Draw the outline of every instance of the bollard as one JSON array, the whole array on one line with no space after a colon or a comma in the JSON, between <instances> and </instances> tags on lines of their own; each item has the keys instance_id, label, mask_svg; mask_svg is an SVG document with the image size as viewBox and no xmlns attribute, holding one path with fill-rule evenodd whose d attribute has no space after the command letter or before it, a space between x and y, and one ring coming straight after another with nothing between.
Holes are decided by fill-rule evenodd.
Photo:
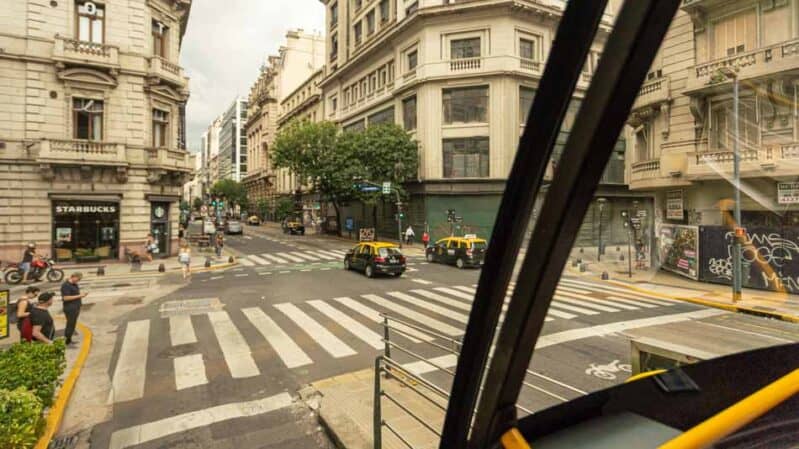
<instances>
[{"instance_id":1,"label":"bollard","mask_svg":"<svg viewBox=\"0 0 799 449\"><path fill-rule=\"evenodd\" d=\"M577 267L579 265L579 261L580 260L576 259L572 261L572 267Z\"/></svg>"},{"instance_id":2,"label":"bollard","mask_svg":"<svg viewBox=\"0 0 799 449\"><path fill-rule=\"evenodd\" d=\"M586 272L587 270L587 264L585 263L581 263L580 266L580 272Z\"/></svg>"},{"instance_id":3,"label":"bollard","mask_svg":"<svg viewBox=\"0 0 799 449\"><path fill-rule=\"evenodd\" d=\"M617 253L618 252L620 252L620 248L618 245L616 248Z\"/></svg>"},{"instance_id":4,"label":"bollard","mask_svg":"<svg viewBox=\"0 0 799 449\"><path fill-rule=\"evenodd\" d=\"M204 265L205 268L210 268L211 266L211 262L210 258L206 257Z\"/></svg>"},{"instance_id":5,"label":"bollard","mask_svg":"<svg viewBox=\"0 0 799 449\"><path fill-rule=\"evenodd\" d=\"M96 275L99 276L103 276L105 275L105 271L104 266L99 266L97 269Z\"/></svg>"},{"instance_id":6,"label":"bollard","mask_svg":"<svg viewBox=\"0 0 799 449\"><path fill-rule=\"evenodd\" d=\"M162 263L160 263L158 267L158 272L162 272L161 273L165 272L165 265Z\"/></svg>"},{"instance_id":7,"label":"bollard","mask_svg":"<svg viewBox=\"0 0 799 449\"><path fill-rule=\"evenodd\" d=\"M581 258L577 258L579 259L576 259L576 261L578 265L582 263L582 259Z\"/></svg>"},{"instance_id":8,"label":"bollard","mask_svg":"<svg viewBox=\"0 0 799 449\"><path fill-rule=\"evenodd\" d=\"M624 261L625 259L624 255L622 254L620 254L619 259L620 261Z\"/></svg>"},{"instance_id":9,"label":"bollard","mask_svg":"<svg viewBox=\"0 0 799 449\"><path fill-rule=\"evenodd\" d=\"M228 260L229 263L234 263L235 261L235 260L234 256L230 256Z\"/></svg>"},{"instance_id":10,"label":"bollard","mask_svg":"<svg viewBox=\"0 0 799 449\"><path fill-rule=\"evenodd\" d=\"M582 254L584 253L584 251L582 247L579 248L579 253Z\"/></svg>"},{"instance_id":11,"label":"bollard","mask_svg":"<svg viewBox=\"0 0 799 449\"><path fill-rule=\"evenodd\" d=\"M601 280L609 280L609 275L607 271L603 271L601 275Z\"/></svg>"}]
</instances>

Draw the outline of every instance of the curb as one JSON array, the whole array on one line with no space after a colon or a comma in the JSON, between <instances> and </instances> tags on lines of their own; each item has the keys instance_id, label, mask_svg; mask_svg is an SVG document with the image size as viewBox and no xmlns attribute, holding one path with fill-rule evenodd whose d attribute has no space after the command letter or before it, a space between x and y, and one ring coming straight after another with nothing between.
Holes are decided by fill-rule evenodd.
<instances>
[{"instance_id":1,"label":"curb","mask_svg":"<svg viewBox=\"0 0 799 449\"><path fill-rule=\"evenodd\" d=\"M704 306L721 309L737 313L742 313L794 323L799 323L799 316L769 311L708 300L702 299L679 296L671 296L634 286L622 282L611 280L607 280L606 282L632 290L641 293L666 299L672 299Z\"/></svg>"},{"instance_id":2,"label":"curb","mask_svg":"<svg viewBox=\"0 0 799 449\"><path fill-rule=\"evenodd\" d=\"M93 335L91 330L83 324L77 324L83 338L79 354L73 367L64 382L53 405L50 409L46 419L46 424L44 433L40 438L33 449L47 449L52 439L59 428L65 411L75 385L90 351Z\"/></svg>"},{"instance_id":3,"label":"curb","mask_svg":"<svg viewBox=\"0 0 799 449\"><path fill-rule=\"evenodd\" d=\"M163 273L156 270L151 270L136 272L132 272L125 274L114 274L99 276L94 276L91 278L83 277L87 280L97 280L118 278L143 277L152 277L161 276L171 272L180 272L182 268L167 268ZM193 268L192 272L198 272L213 271L227 268L238 265L238 262L225 263L214 265L208 268L203 267Z\"/></svg>"}]
</instances>

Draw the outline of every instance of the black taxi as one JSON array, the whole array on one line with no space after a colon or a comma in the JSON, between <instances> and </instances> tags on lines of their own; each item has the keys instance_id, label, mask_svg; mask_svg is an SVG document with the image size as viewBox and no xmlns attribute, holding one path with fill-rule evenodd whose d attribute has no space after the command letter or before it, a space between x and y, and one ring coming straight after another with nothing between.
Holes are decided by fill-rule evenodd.
<instances>
[{"instance_id":1,"label":"black taxi","mask_svg":"<svg viewBox=\"0 0 799 449\"><path fill-rule=\"evenodd\" d=\"M440 240L426 248L426 259L430 262L435 262L451 264L455 264L458 268L482 266L487 245L487 242L483 239L478 238L473 234L468 234L462 237L448 237Z\"/></svg>"},{"instance_id":2,"label":"black taxi","mask_svg":"<svg viewBox=\"0 0 799 449\"><path fill-rule=\"evenodd\" d=\"M401 276L406 269L406 258L401 252L397 244L385 242L362 242L357 245L348 251L344 258L344 265L345 269L363 271L366 276L371 278L377 274L388 274L396 276Z\"/></svg>"}]
</instances>

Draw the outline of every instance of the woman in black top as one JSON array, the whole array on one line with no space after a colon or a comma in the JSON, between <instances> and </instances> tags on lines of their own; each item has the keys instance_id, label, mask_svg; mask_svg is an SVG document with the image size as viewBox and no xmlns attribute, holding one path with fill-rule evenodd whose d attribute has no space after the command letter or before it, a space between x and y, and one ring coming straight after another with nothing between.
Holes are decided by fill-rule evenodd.
<instances>
[{"instance_id":1,"label":"woman in black top","mask_svg":"<svg viewBox=\"0 0 799 449\"><path fill-rule=\"evenodd\" d=\"M29 286L26 290L24 295L18 299L16 307L17 327L20 334L20 340L23 340L22 332L24 320L29 317L32 308L31 303L39 294L39 288L34 286Z\"/></svg>"}]
</instances>

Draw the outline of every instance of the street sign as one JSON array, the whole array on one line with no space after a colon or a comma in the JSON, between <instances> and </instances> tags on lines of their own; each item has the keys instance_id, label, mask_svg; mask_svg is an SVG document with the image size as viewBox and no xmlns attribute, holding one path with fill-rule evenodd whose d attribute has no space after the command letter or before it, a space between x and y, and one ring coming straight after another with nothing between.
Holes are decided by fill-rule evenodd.
<instances>
[{"instance_id":1,"label":"street sign","mask_svg":"<svg viewBox=\"0 0 799 449\"><path fill-rule=\"evenodd\" d=\"M637 211L637 217L641 218L645 218L647 215L647 211L642 209Z\"/></svg>"},{"instance_id":2,"label":"street sign","mask_svg":"<svg viewBox=\"0 0 799 449\"><path fill-rule=\"evenodd\" d=\"M2 290L0 293L0 340L4 339L9 337L10 328L9 323L10 301L9 290Z\"/></svg>"},{"instance_id":3,"label":"street sign","mask_svg":"<svg viewBox=\"0 0 799 449\"><path fill-rule=\"evenodd\" d=\"M641 227L641 219L636 217L637 218L631 218L630 221L631 224L634 229L639 230Z\"/></svg>"},{"instance_id":4,"label":"street sign","mask_svg":"<svg viewBox=\"0 0 799 449\"><path fill-rule=\"evenodd\" d=\"M391 182L383 182L382 187L382 193L385 194L390 194L391 192Z\"/></svg>"},{"instance_id":5,"label":"street sign","mask_svg":"<svg viewBox=\"0 0 799 449\"><path fill-rule=\"evenodd\" d=\"M367 184L360 184L359 183L358 188L361 192L369 193L373 192L377 192L381 190L382 189L378 186L371 185Z\"/></svg>"}]
</instances>

